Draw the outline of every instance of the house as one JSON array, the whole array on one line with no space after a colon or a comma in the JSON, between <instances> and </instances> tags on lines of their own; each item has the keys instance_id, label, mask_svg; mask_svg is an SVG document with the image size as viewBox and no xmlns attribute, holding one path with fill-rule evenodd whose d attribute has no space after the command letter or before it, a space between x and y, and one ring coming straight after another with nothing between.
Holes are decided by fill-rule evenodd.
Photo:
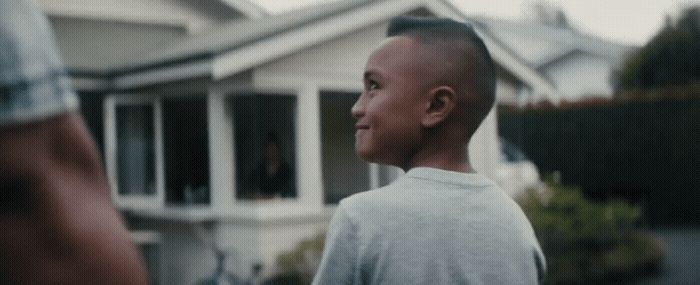
<instances>
[{"instance_id":1,"label":"house","mask_svg":"<svg viewBox=\"0 0 700 285\"><path fill-rule=\"evenodd\" d=\"M40 2L53 24L57 40L82 102L82 112L102 151L115 205L123 212L136 241L140 244L154 284L191 284L214 273L218 250L227 256L227 270L239 276L248 276L254 264L262 264L264 274L274 274L276 256L324 230L338 201L352 194L387 184L401 172L396 168L363 163L354 156L354 121L348 112L362 89L361 74L367 57L383 38L389 19L398 15L437 16L472 21L485 40L498 66L497 98L516 97L523 89L534 96L557 101L562 92L552 80L494 32L494 25L483 19L470 19L446 0L363 0L339 1L275 16L268 15L245 0L155 0L151 1L119 0L80 1L76 0L45 0ZM475 169L493 178L498 161L499 153L495 114L491 113L475 136L469 150ZM290 174L277 182L262 183L258 174L266 169L266 160L282 161ZM267 188L270 183L286 190Z\"/></svg>"},{"instance_id":2,"label":"house","mask_svg":"<svg viewBox=\"0 0 700 285\"><path fill-rule=\"evenodd\" d=\"M520 21L512 21L481 17L472 18L480 24L483 32L490 35L493 39L505 47L522 62L542 76L556 92L556 96L546 96L542 93L535 92L525 85L517 86L516 96L499 98L499 104L520 106L530 103L548 101L556 105L561 101L573 102L591 98L611 98L615 90L615 84L612 78L613 72L618 68L629 53L636 48L619 44L581 33L565 21L563 14L558 14L559 22L544 21L536 19Z\"/></svg>"}]
</instances>

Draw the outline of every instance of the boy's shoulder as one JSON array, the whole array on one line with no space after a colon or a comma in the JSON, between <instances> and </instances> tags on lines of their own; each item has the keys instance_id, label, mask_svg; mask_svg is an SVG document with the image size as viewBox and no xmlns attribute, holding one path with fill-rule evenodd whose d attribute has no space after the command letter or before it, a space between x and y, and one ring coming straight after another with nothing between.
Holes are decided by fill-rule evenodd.
<instances>
[{"instance_id":1,"label":"boy's shoulder","mask_svg":"<svg viewBox=\"0 0 700 285\"><path fill-rule=\"evenodd\" d=\"M432 171L424 173L409 173L390 184L380 188L354 194L342 200L339 205L339 209L352 220L359 224L368 222L379 223L386 217L393 217L386 222L390 222L400 217L409 219L413 218L422 219L426 217L442 217L446 215L471 216L464 222L481 217L490 220L498 220L506 224L518 225L526 221L524 214L517 203L500 189L494 182L481 175L474 174L464 175L457 175Z\"/></svg>"},{"instance_id":2,"label":"boy's shoulder","mask_svg":"<svg viewBox=\"0 0 700 285\"><path fill-rule=\"evenodd\" d=\"M369 207L376 207L382 204L387 202L388 198L393 195L391 190L393 185L388 185L383 187L378 188L353 194L341 200L339 204L342 207L347 210L352 210L364 208Z\"/></svg>"},{"instance_id":3,"label":"boy's shoulder","mask_svg":"<svg viewBox=\"0 0 700 285\"><path fill-rule=\"evenodd\" d=\"M339 208L346 212L349 217L363 220L368 215L375 215L395 209L397 206L397 198L402 195L406 195L401 191L402 179L399 180L385 186L353 194L341 200L339 204Z\"/></svg>"}]
</instances>

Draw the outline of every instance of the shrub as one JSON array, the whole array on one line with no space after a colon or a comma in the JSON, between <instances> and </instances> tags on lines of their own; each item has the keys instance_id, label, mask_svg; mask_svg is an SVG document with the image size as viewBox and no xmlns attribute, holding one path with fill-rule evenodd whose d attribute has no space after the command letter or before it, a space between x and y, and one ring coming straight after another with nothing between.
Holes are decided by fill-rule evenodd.
<instances>
[{"instance_id":1,"label":"shrub","mask_svg":"<svg viewBox=\"0 0 700 285\"><path fill-rule=\"evenodd\" d=\"M664 254L660 243L653 237L639 233L636 228L641 214L639 208L619 200L602 203L594 203L585 199L578 188L563 186L549 181L545 195L532 192L519 202L531 222L544 252L548 266L547 283L552 284L567 283L618 282L624 279L632 279L653 271L662 261Z\"/></svg>"},{"instance_id":2,"label":"shrub","mask_svg":"<svg viewBox=\"0 0 700 285\"><path fill-rule=\"evenodd\" d=\"M300 242L294 250L279 255L277 259L277 264L280 273L265 283L268 284L310 284L318 267L321 258L325 240L325 233L322 233L310 239Z\"/></svg>"}]
</instances>

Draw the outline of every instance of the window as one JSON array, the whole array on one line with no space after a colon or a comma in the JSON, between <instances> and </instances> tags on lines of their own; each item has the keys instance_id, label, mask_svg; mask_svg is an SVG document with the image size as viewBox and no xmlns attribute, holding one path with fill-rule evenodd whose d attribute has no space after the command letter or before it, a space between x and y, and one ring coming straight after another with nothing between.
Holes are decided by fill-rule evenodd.
<instances>
[{"instance_id":1,"label":"window","mask_svg":"<svg viewBox=\"0 0 700 285\"><path fill-rule=\"evenodd\" d=\"M118 194L131 194L152 195L156 194L155 165L154 126L154 109L152 105L122 105L115 108L116 119L117 159L117 170Z\"/></svg>"},{"instance_id":2,"label":"window","mask_svg":"<svg viewBox=\"0 0 700 285\"><path fill-rule=\"evenodd\" d=\"M323 176L324 202L328 204L336 204L343 198L362 191L369 190L370 186L370 176L369 165L355 156L355 120L350 113L352 106L360 95L355 93L322 92L321 97L321 149Z\"/></svg>"},{"instance_id":3,"label":"window","mask_svg":"<svg viewBox=\"0 0 700 285\"><path fill-rule=\"evenodd\" d=\"M230 99L230 108L232 115L234 130L236 193L238 199L296 198L297 194L296 183L296 159L295 152L296 144L295 129L297 100L295 96L281 95L256 94L235 96Z\"/></svg>"},{"instance_id":4,"label":"window","mask_svg":"<svg viewBox=\"0 0 700 285\"><path fill-rule=\"evenodd\" d=\"M162 100L163 128L163 146L165 165L165 198L167 203L174 204L206 204L210 203L209 174L209 152L206 101L204 98L175 98Z\"/></svg>"},{"instance_id":5,"label":"window","mask_svg":"<svg viewBox=\"0 0 700 285\"><path fill-rule=\"evenodd\" d=\"M209 146L206 97L174 97L156 98L143 95L122 95L106 98L105 103L106 109L106 157L108 171L114 192L115 202L121 206L145 208L161 207L165 204L174 205L210 204Z\"/></svg>"},{"instance_id":6,"label":"window","mask_svg":"<svg viewBox=\"0 0 700 285\"><path fill-rule=\"evenodd\" d=\"M351 108L360 95L356 93L322 92L320 101L321 117L322 163L324 194L324 202L328 204L335 204L349 195L370 189L370 176L369 165L356 156L354 147L355 121L350 112Z\"/></svg>"}]
</instances>

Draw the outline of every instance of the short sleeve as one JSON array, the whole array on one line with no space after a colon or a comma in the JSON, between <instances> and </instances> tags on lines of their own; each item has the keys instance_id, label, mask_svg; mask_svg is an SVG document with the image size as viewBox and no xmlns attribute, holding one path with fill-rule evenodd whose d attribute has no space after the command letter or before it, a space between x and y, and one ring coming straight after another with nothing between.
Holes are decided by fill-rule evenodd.
<instances>
[{"instance_id":1,"label":"short sleeve","mask_svg":"<svg viewBox=\"0 0 700 285\"><path fill-rule=\"evenodd\" d=\"M327 233L325 246L322 259L317 273L312 284L316 285L337 284L354 284L357 270L357 262L358 243L355 226L341 203L333 217Z\"/></svg>"},{"instance_id":2,"label":"short sleeve","mask_svg":"<svg viewBox=\"0 0 700 285\"><path fill-rule=\"evenodd\" d=\"M0 126L4 126L39 120L70 111L77 110L79 103L55 46L54 38L47 19L39 10L34 2L22 0L0 0Z\"/></svg>"}]
</instances>

